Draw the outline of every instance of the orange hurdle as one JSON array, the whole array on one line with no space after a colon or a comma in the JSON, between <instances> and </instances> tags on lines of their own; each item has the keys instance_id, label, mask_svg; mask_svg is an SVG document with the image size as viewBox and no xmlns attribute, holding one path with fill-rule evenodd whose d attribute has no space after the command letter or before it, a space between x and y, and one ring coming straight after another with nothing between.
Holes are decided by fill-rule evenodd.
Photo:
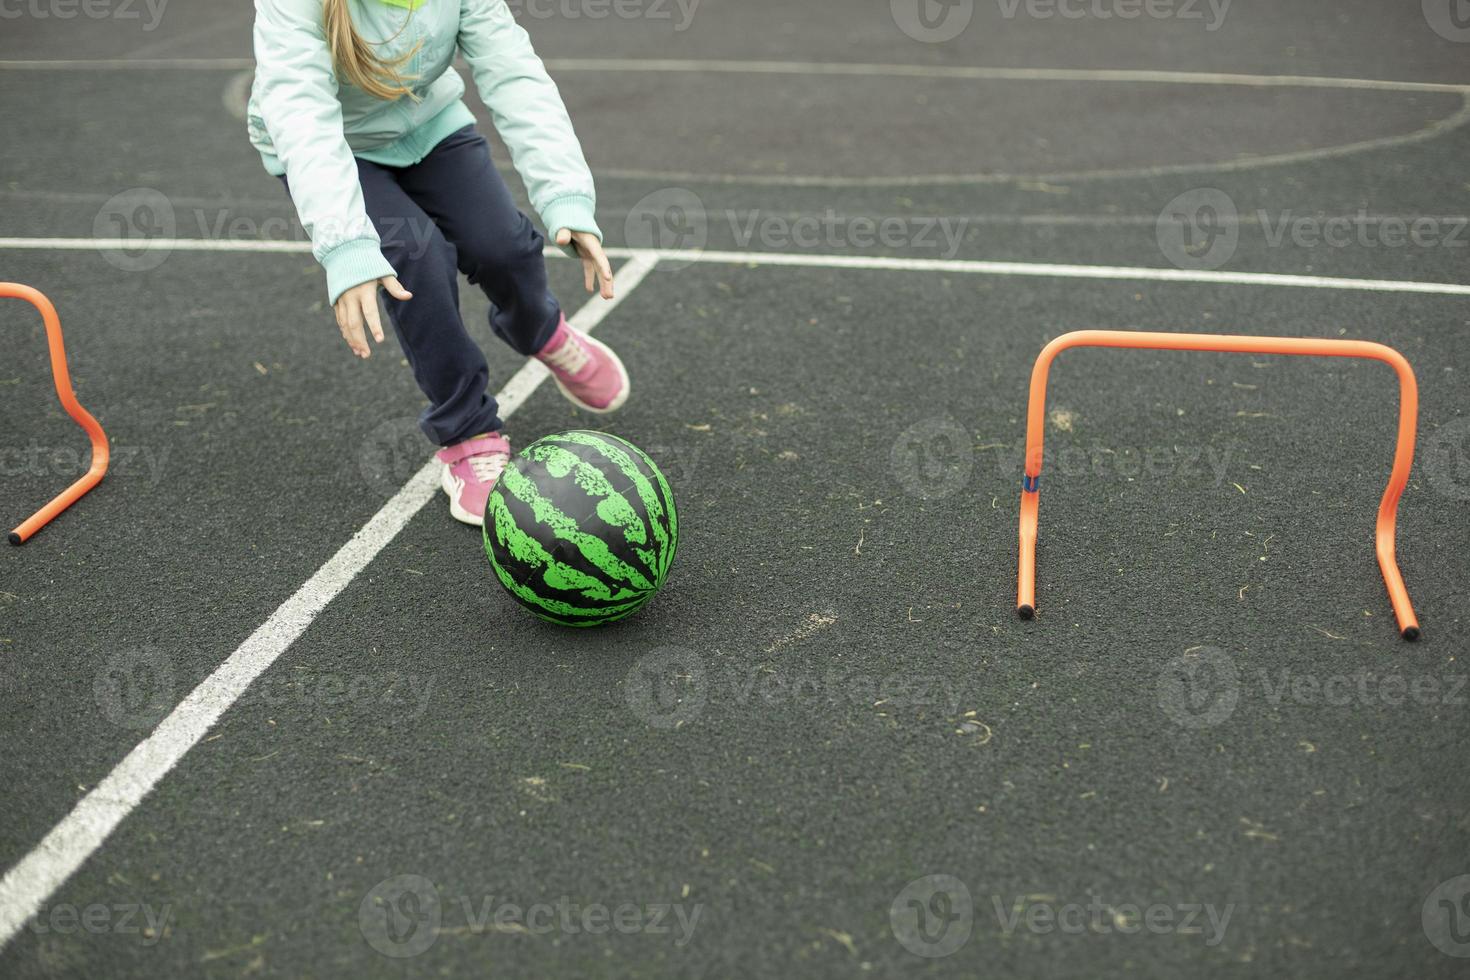
<instances>
[{"instance_id":1,"label":"orange hurdle","mask_svg":"<svg viewBox=\"0 0 1470 980\"><path fill-rule=\"evenodd\" d=\"M1378 343L1349 340L1094 330L1067 333L1047 343L1035 363L1030 385L1024 477L1020 508L1020 542L1017 607L1020 617L1030 620L1035 614L1035 555L1039 502L1039 479L1042 467L1046 389L1050 364L1061 351L1080 346L1351 357L1380 360L1394 368L1400 381L1398 440L1391 475L1378 509L1376 528L1376 554L1402 637L1416 641L1421 632L1395 558L1396 510L1412 465L1418 408L1417 383L1411 366L1398 351Z\"/></svg>"},{"instance_id":2,"label":"orange hurdle","mask_svg":"<svg viewBox=\"0 0 1470 980\"><path fill-rule=\"evenodd\" d=\"M78 403L72 387L65 355L62 332L58 316L51 302L39 291L21 284L0 282L0 298L15 298L27 300L40 312L46 329L53 379L59 400L66 411L89 435L92 446L92 459L88 471L9 534L10 544L20 545L100 482L107 470L109 461L109 444L104 431L96 419Z\"/></svg>"}]
</instances>

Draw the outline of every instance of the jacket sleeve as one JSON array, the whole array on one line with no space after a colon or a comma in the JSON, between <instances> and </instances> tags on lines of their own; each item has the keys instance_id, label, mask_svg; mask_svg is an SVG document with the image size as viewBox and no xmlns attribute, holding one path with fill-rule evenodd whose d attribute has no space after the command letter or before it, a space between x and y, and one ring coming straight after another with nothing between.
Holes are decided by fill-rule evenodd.
<instances>
[{"instance_id":1,"label":"jacket sleeve","mask_svg":"<svg viewBox=\"0 0 1470 980\"><path fill-rule=\"evenodd\" d=\"M345 137L337 84L322 24L322 0L255 0L254 48L256 63L255 91L264 125L286 175L297 212L312 242L313 254L326 270L330 300L333 304L350 287L395 273L381 252L381 241L366 212L355 160Z\"/></svg>"},{"instance_id":2,"label":"jacket sleeve","mask_svg":"<svg viewBox=\"0 0 1470 980\"><path fill-rule=\"evenodd\" d=\"M504 0L460 0L459 49L472 71L474 83L512 157L515 168L525 183L532 205L552 235L562 228L602 235L595 221L595 193L593 180L558 89L534 51L527 32L518 25Z\"/></svg>"}]
</instances>

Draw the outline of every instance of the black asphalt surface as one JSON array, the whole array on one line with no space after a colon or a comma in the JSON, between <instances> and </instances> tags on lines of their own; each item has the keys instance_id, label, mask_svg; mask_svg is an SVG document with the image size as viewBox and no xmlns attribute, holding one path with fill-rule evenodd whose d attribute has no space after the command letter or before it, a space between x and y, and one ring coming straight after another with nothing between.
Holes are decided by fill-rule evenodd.
<instances>
[{"instance_id":1,"label":"black asphalt surface","mask_svg":"<svg viewBox=\"0 0 1470 980\"><path fill-rule=\"evenodd\" d=\"M556 73L594 166L609 243L751 251L748 263L662 265L598 329L628 363L636 392L616 417L580 415L547 386L509 422L514 442L570 427L607 427L663 463L680 503L681 547L666 592L632 620L594 633L559 630L525 616L495 585L477 538L436 499L354 580L0 953L0 976L1138 976L1449 977L1463 975L1470 930L1454 881L1470 872L1470 785L1460 761L1470 724L1466 621L1470 434L1466 297L1374 291L771 266L758 252L1068 263L1464 283L1470 246L1464 92L595 70L574 60ZM429 454L413 426L420 397L391 342L365 364L345 355L310 255L0 248L0 277L41 287L61 310L78 396L106 425L117 455L106 482L24 547L0 550L0 868L9 869L408 480ZM128 21L26 16L0 21L0 238L113 237L118 212L180 238L300 238L278 183L261 171L234 114L243 68L17 68L4 60L249 58L249 11L218 3L165 8L154 31ZM547 59L707 59L1286 74L1465 84L1470 46L1438 36L1416 4L1232 4L1216 31L1190 19L1045 18L983 4L957 39L928 45L905 37L886 4L703 2L682 31L661 17L593 19L586 5L528 6L521 16ZM1422 396L1418 458L1400 510L1399 557L1425 638L1399 641L1372 551L1372 523L1394 449L1392 372L1368 362L1158 352L1070 351L1052 369L1035 622L1014 617L1017 507L1029 367L1047 339L1096 327L1360 338L1396 346L1415 366ZM0 502L16 522L81 471L85 440L54 403L39 318L14 300L0 302ZM465 287L465 317L488 350L497 389L520 365L488 334L482 297ZM573 263L550 263L568 309L585 301ZM1188 251L1166 214L1205 205ZM903 926L936 887L952 898L926 907L930 943ZM891 240L863 240L863 219L901 221ZM649 227L692 199L703 221ZM1342 245L1311 238L1331 217L1351 231ZM816 219L816 242L791 238L798 218Z\"/></svg>"}]
</instances>

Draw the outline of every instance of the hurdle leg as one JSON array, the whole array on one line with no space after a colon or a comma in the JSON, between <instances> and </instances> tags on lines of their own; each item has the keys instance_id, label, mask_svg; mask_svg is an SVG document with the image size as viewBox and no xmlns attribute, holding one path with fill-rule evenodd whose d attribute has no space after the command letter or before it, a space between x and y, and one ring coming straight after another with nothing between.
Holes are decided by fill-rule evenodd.
<instances>
[{"instance_id":1,"label":"hurdle leg","mask_svg":"<svg viewBox=\"0 0 1470 980\"><path fill-rule=\"evenodd\" d=\"M41 314L46 332L53 380L59 401L68 414L88 434L92 449L91 463L86 473L9 533L8 540L13 545L20 545L101 481L108 468L110 454L107 436L97 420L80 405L73 390L67 365L59 317L50 301L39 291L21 284L0 282L0 298L19 298L31 303Z\"/></svg>"}]
</instances>

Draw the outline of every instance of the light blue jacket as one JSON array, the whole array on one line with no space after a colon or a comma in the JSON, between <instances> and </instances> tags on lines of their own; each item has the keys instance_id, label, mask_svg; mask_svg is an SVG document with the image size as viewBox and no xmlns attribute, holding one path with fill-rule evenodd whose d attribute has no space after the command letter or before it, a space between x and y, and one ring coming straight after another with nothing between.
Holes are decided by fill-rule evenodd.
<instances>
[{"instance_id":1,"label":"light blue jacket","mask_svg":"<svg viewBox=\"0 0 1470 980\"><path fill-rule=\"evenodd\" d=\"M270 174L286 174L293 199L316 256L326 270L331 303L350 287L396 273L381 253L380 240L365 210L353 156L386 165L407 166L422 160L443 138L475 120L462 100L466 85L451 65L456 53L462 54L535 208L551 235L563 228L597 234L594 183L559 93L504 0L348 0L353 25L385 61L420 47L401 69L416 97L382 102L335 76L322 22L323 0L255 0L254 48L257 66L248 112L249 135Z\"/></svg>"}]
</instances>

